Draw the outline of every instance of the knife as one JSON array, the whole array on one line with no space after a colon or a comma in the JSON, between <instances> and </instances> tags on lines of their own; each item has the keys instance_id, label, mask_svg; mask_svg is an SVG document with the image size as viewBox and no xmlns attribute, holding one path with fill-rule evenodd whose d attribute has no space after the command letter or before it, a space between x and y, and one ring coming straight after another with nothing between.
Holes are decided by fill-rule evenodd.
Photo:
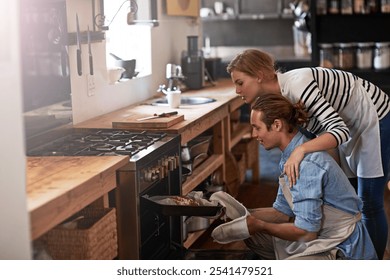
<instances>
[{"instance_id":1,"label":"knife","mask_svg":"<svg viewBox=\"0 0 390 280\"><path fill-rule=\"evenodd\" d=\"M77 71L79 76L83 75L82 74L82 70L81 53L81 41L80 32L79 23L78 14L76 14L76 24L77 30L76 34L77 44Z\"/></svg>"},{"instance_id":2,"label":"knife","mask_svg":"<svg viewBox=\"0 0 390 280\"><path fill-rule=\"evenodd\" d=\"M88 41L88 45L89 61L89 65L90 75L93 75L94 74L93 65L93 59L91 49L91 37L89 28L89 24L88 26L87 33L88 37L87 35Z\"/></svg>"},{"instance_id":3,"label":"knife","mask_svg":"<svg viewBox=\"0 0 390 280\"><path fill-rule=\"evenodd\" d=\"M154 114L153 116L141 118L139 119L136 120L139 121L140 121L152 119L165 117L169 117L177 114L179 113L177 111L173 111L173 112L164 113L160 114Z\"/></svg>"}]
</instances>

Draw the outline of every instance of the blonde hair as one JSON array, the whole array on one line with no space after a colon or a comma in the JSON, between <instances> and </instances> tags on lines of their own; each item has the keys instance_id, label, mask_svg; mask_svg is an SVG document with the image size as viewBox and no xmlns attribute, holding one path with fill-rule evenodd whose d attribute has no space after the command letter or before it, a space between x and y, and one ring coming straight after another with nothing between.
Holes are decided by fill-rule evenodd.
<instances>
[{"instance_id":1,"label":"blonde hair","mask_svg":"<svg viewBox=\"0 0 390 280\"><path fill-rule=\"evenodd\" d=\"M275 72L276 72L274 59L268 54L262 51L255 49L248 49L237 55L228 65L226 70L230 75L234 71L242 72L250 76L254 77L258 77L258 71L262 71L265 78L271 79L275 77Z\"/></svg>"},{"instance_id":2,"label":"blonde hair","mask_svg":"<svg viewBox=\"0 0 390 280\"><path fill-rule=\"evenodd\" d=\"M286 121L289 126L288 132L293 132L293 130L299 126L307 123L308 119L308 114L305 110L305 106L301 101L293 105L287 98L280 94L266 93L256 99L252 107L252 110L258 111L263 113L260 120L264 122L269 130L275 119L282 119Z\"/></svg>"}]
</instances>

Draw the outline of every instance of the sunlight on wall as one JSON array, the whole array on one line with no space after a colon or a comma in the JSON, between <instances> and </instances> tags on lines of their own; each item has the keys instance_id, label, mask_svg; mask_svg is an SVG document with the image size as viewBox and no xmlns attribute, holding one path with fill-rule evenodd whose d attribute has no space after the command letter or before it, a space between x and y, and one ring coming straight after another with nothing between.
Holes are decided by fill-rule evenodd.
<instances>
[{"instance_id":1,"label":"sunlight on wall","mask_svg":"<svg viewBox=\"0 0 390 280\"><path fill-rule=\"evenodd\" d=\"M117 0L111 0L109 1L105 1L105 7L106 25L108 25L109 29L106 33L106 39L107 61L108 67L114 66L115 59L109 54L112 53L124 60L136 59L136 71L140 72L137 77L147 76L151 74L152 65L151 60L151 26L145 25L127 25L127 14L130 12L129 1ZM138 9L143 9L143 1L138 1Z\"/></svg>"}]
</instances>

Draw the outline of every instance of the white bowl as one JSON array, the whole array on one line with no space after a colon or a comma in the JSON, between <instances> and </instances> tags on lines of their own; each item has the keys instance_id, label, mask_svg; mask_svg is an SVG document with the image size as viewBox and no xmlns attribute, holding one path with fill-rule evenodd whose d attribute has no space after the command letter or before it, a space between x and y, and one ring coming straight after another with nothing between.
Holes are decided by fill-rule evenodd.
<instances>
[{"instance_id":1,"label":"white bowl","mask_svg":"<svg viewBox=\"0 0 390 280\"><path fill-rule=\"evenodd\" d=\"M120 67L116 67L108 69L108 76L109 84L115 84L120 79L122 74L125 70L124 68Z\"/></svg>"}]
</instances>

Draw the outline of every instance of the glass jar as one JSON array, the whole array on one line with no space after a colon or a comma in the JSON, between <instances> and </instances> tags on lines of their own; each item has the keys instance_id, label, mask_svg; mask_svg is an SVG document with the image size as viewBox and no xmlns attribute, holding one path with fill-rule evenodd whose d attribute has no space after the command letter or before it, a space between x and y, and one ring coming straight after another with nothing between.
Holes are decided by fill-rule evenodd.
<instances>
[{"instance_id":1,"label":"glass jar","mask_svg":"<svg viewBox=\"0 0 390 280\"><path fill-rule=\"evenodd\" d=\"M363 0L354 0L354 5L353 12L356 14L361 14L365 13L365 1Z\"/></svg>"},{"instance_id":2,"label":"glass jar","mask_svg":"<svg viewBox=\"0 0 390 280\"><path fill-rule=\"evenodd\" d=\"M326 15L327 13L327 0L318 0L317 2L316 11L317 15Z\"/></svg>"},{"instance_id":3,"label":"glass jar","mask_svg":"<svg viewBox=\"0 0 390 280\"><path fill-rule=\"evenodd\" d=\"M390 67L390 42L376 42L375 45L374 54L373 65L374 63L374 68L379 70L386 69Z\"/></svg>"},{"instance_id":4,"label":"glass jar","mask_svg":"<svg viewBox=\"0 0 390 280\"><path fill-rule=\"evenodd\" d=\"M329 0L328 3L328 13L331 14L339 14L340 12L340 0Z\"/></svg>"},{"instance_id":5,"label":"glass jar","mask_svg":"<svg viewBox=\"0 0 390 280\"><path fill-rule=\"evenodd\" d=\"M352 1L354 0L341 0L341 14L352 14L353 12L353 5Z\"/></svg>"},{"instance_id":6,"label":"glass jar","mask_svg":"<svg viewBox=\"0 0 390 280\"><path fill-rule=\"evenodd\" d=\"M351 43L339 43L335 44L336 49L335 54L335 58L336 64L339 68L344 70L354 68L355 66L354 59L354 55L353 44Z\"/></svg>"},{"instance_id":7,"label":"glass jar","mask_svg":"<svg viewBox=\"0 0 390 280\"><path fill-rule=\"evenodd\" d=\"M333 57L333 45L328 43L321 43L323 44L319 44L319 65L320 67L329 68L334 68Z\"/></svg>"},{"instance_id":8,"label":"glass jar","mask_svg":"<svg viewBox=\"0 0 390 280\"><path fill-rule=\"evenodd\" d=\"M381 12L384 13L390 13L390 0L381 0Z\"/></svg>"},{"instance_id":9,"label":"glass jar","mask_svg":"<svg viewBox=\"0 0 390 280\"><path fill-rule=\"evenodd\" d=\"M374 43L372 42L359 42L358 44L357 42L356 57L356 67L360 69L367 69L372 68L372 64L373 56L372 58L373 53L373 49Z\"/></svg>"}]
</instances>

